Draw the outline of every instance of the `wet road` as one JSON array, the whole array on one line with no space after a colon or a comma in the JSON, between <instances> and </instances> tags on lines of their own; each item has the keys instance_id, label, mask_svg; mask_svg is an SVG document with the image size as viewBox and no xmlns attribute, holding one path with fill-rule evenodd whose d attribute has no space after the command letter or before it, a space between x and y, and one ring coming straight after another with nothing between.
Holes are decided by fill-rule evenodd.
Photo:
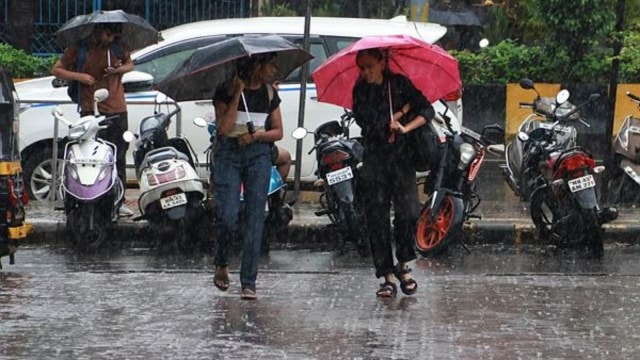
<instances>
[{"instance_id":1,"label":"wet road","mask_svg":"<svg viewBox=\"0 0 640 360\"><path fill-rule=\"evenodd\" d=\"M578 254L554 255L539 247L473 247L471 255L455 250L449 258L416 261L413 274L419 281L418 295L387 300L376 299L374 293L378 285L369 262L351 254L341 255L331 252L278 250L263 259L258 280L258 301L240 301L236 258L232 263L232 284L228 293L220 292L212 286L211 259L205 256L195 259L162 257L143 249L132 249L99 257L81 257L62 247L46 246L22 247L17 254L17 264L0 271L0 359L451 359L640 359L640 267L638 247L607 247L603 260L590 260Z\"/></svg>"}]
</instances>

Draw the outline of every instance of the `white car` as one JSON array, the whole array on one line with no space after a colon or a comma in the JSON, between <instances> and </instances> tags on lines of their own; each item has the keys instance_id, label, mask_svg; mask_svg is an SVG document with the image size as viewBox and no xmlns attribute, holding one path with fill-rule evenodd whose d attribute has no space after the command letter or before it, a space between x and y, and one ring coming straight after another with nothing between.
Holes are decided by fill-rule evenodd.
<instances>
[{"instance_id":1,"label":"white car","mask_svg":"<svg viewBox=\"0 0 640 360\"><path fill-rule=\"evenodd\" d=\"M151 89L194 52L198 48L234 36L246 34L279 34L298 44L303 44L304 17L256 17L202 21L182 25L161 31L163 41L132 53L135 69L124 77L130 131L137 131L139 120L152 114L155 91ZM23 161L24 175L32 197L41 200L46 199L50 191L54 121L50 110L56 105L62 106L68 120L75 121L78 117L76 104L70 103L65 86L54 86L60 82L51 76L17 83L16 89L23 108L27 107L21 114L20 148ZM310 25L310 51L315 57L310 63L309 73L316 69L325 59L364 36L373 35L408 34L433 44L446 34L446 28L438 24L411 22L402 16L387 20L351 18L332 18L312 17ZM209 145L209 135L205 130L194 125L191 121L196 117L211 117L214 111L210 98L199 101L180 102L182 110L180 124L173 123L169 134L182 133L189 139L198 154L202 154ZM295 157L296 141L289 135L298 125L298 112L300 100L300 68L282 81L279 89L285 136L277 145L287 148ZM342 108L316 101L316 88L309 77L306 92L304 127L312 130L326 121L338 118L343 112ZM315 180L315 158L307 153L313 146L311 138L307 138L303 144L303 159L294 159L294 166L301 166L301 180L310 182ZM433 103L437 111L443 111L447 104L461 123L462 110L459 92L443 101ZM127 157L128 180L135 180L131 148ZM201 155L200 173L203 178L207 178L204 154ZM63 127L58 132L61 143L65 141L66 131ZM359 135L359 129L353 129L352 134Z\"/></svg>"}]
</instances>

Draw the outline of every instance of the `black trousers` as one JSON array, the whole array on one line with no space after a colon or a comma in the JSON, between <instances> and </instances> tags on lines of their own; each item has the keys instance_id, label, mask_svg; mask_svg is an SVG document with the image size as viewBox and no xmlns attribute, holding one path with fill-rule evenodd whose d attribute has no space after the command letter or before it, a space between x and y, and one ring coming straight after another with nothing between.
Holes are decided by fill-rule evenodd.
<instances>
[{"instance_id":1,"label":"black trousers","mask_svg":"<svg viewBox=\"0 0 640 360\"><path fill-rule=\"evenodd\" d=\"M100 114L108 117L118 115L118 118L113 119L111 124L108 128L100 130L97 135L99 137L116 145L117 150L116 155L116 165L118 176L122 182L123 185L126 189L126 154L128 150L129 143L124 140L122 136L124 132L128 130L128 113L126 112L112 114L102 113ZM90 115L91 113L82 112L80 116Z\"/></svg>"},{"instance_id":2,"label":"black trousers","mask_svg":"<svg viewBox=\"0 0 640 360\"><path fill-rule=\"evenodd\" d=\"M415 171L412 166L404 164L400 161L393 161L388 155L372 156L365 159L360 184L359 200L364 210L365 219L375 268L375 275L379 278L394 272L396 266L393 256L392 238L394 240L396 251L395 255L398 262L406 262L416 259L415 249L414 251L416 226L420 210L419 198L417 192ZM393 202L394 214L393 231L391 227L391 206Z\"/></svg>"}]
</instances>

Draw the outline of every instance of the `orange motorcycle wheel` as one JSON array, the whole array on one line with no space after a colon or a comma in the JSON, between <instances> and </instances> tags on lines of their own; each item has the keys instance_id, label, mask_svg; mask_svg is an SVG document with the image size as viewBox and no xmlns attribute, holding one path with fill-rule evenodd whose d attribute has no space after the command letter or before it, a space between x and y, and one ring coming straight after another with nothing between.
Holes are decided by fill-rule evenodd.
<instances>
[{"instance_id":1,"label":"orange motorcycle wheel","mask_svg":"<svg viewBox=\"0 0 640 360\"><path fill-rule=\"evenodd\" d=\"M430 209L427 203L424 207L419 218L416 235L416 246L419 253L425 257L434 256L444 251L451 241L459 235L462 222L462 201L447 193L444 198L433 221L430 220Z\"/></svg>"}]
</instances>

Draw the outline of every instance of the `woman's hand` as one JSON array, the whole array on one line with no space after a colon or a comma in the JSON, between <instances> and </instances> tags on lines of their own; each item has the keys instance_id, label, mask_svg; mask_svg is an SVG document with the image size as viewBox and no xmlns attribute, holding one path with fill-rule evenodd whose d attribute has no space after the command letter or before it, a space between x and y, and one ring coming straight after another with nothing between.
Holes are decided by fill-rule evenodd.
<instances>
[{"instance_id":1,"label":"woman's hand","mask_svg":"<svg viewBox=\"0 0 640 360\"><path fill-rule=\"evenodd\" d=\"M390 123L390 130L395 133L398 133L403 134L407 133L407 129L398 121L395 121L395 120Z\"/></svg>"},{"instance_id":2,"label":"woman's hand","mask_svg":"<svg viewBox=\"0 0 640 360\"><path fill-rule=\"evenodd\" d=\"M255 142L256 140L256 134L258 133L246 133L239 136L238 137L238 143L241 145L245 146Z\"/></svg>"}]
</instances>

